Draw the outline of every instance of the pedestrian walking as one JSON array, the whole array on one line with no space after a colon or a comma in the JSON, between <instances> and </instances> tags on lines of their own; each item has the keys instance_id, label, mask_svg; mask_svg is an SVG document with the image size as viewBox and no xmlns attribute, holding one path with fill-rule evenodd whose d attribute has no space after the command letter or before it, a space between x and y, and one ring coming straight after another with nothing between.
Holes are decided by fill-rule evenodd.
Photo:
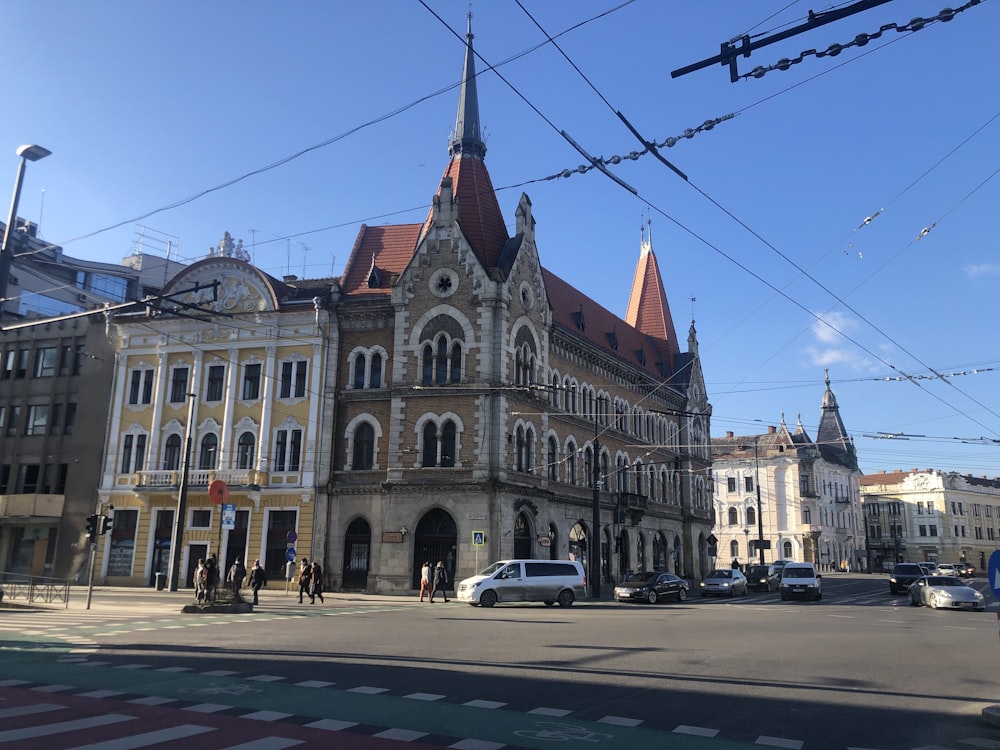
<instances>
[{"instance_id":1,"label":"pedestrian walking","mask_svg":"<svg viewBox=\"0 0 1000 750\"><path fill-rule=\"evenodd\" d=\"M239 598L239 592L242 587L243 582L246 576L247 572L241 558L237 558L227 573L226 580L233 593L234 600Z\"/></svg>"},{"instance_id":2,"label":"pedestrian walking","mask_svg":"<svg viewBox=\"0 0 1000 750\"><path fill-rule=\"evenodd\" d=\"M205 565L205 560L199 558L193 576L193 581L197 602L200 604L205 601L207 594L207 573Z\"/></svg>"},{"instance_id":3,"label":"pedestrian walking","mask_svg":"<svg viewBox=\"0 0 1000 750\"><path fill-rule=\"evenodd\" d=\"M425 594L430 598L432 583L432 569L430 561L425 561L421 569L420 592L419 601L423 603Z\"/></svg>"},{"instance_id":4,"label":"pedestrian walking","mask_svg":"<svg viewBox=\"0 0 1000 750\"><path fill-rule=\"evenodd\" d=\"M214 552L209 558L205 560L206 598L206 602L214 602L216 598L216 592L220 577L217 557Z\"/></svg>"},{"instance_id":5,"label":"pedestrian walking","mask_svg":"<svg viewBox=\"0 0 1000 750\"><path fill-rule=\"evenodd\" d=\"M440 591L446 604L449 600L446 593L448 582L448 575L444 565L443 561L438 561L434 571L433 586L429 602L434 603L436 594Z\"/></svg>"},{"instance_id":6,"label":"pedestrian walking","mask_svg":"<svg viewBox=\"0 0 1000 750\"><path fill-rule=\"evenodd\" d=\"M303 594L308 595L311 575L311 567L308 562L307 558L302 558L300 565L299 578L298 577L299 589L299 603L303 603Z\"/></svg>"},{"instance_id":7,"label":"pedestrian walking","mask_svg":"<svg viewBox=\"0 0 1000 750\"><path fill-rule=\"evenodd\" d=\"M314 561L311 567L310 585L309 592L311 603L315 603L315 598L318 596L321 602L324 602L323 592L324 584L323 576L321 567L319 563Z\"/></svg>"},{"instance_id":8,"label":"pedestrian walking","mask_svg":"<svg viewBox=\"0 0 1000 750\"><path fill-rule=\"evenodd\" d=\"M253 595L253 604L258 606L258 594L261 587L266 586L267 582L265 572L260 563L260 560L256 560L254 563L249 575L249 580Z\"/></svg>"}]
</instances>

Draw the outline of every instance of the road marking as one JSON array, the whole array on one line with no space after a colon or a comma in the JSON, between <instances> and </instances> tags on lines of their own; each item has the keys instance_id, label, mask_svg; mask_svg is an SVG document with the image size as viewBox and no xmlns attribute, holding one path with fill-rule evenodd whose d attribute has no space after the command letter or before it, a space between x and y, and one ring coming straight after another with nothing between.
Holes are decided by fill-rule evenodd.
<instances>
[{"instance_id":1,"label":"road marking","mask_svg":"<svg viewBox=\"0 0 1000 750\"><path fill-rule=\"evenodd\" d=\"M423 701L437 701L447 697L440 694L422 693L413 693L402 696L405 698Z\"/></svg>"},{"instance_id":2,"label":"road marking","mask_svg":"<svg viewBox=\"0 0 1000 750\"><path fill-rule=\"evenodd\" d=\"M761 736L756 740L755 744L773 747L785 748L789 750L801 750L804 744L802 741L766 736Z\"/></svg>"},{"instance_id":3,"label":"road marking","mask_svg":"<svg viewBox=\"0 0 1000 750\"><path fill-rule=\"evenodd\" d=\"M598 722L621 726L634 727L640 725L644 720L610 715L597 720Z\"/></svg>"},{"instance_id":4,"label":"road marking","mask_svg":"<svg viewBox=\"0 0 1000 750\"><path fill-rule=\"evenodd\" d=\"M285 679L283 676L270 675L266 674L262 674L260 675L251 676L246 678L247 680L265 682L274 682L281 681Z\"/></svg>"},{"instance_id":5,"label":"road marking","mask_svg":"<svg viewBox=\"0 0 1000 750\"><path fill-rule=\"evenodd\" d=\"M685 725L680 725L672 731L675 733L707 737L714 737L719 734L719 730Z\"/></svg>"},{"instance_id":6,"label":"road marking","mask_svg":"<svg viewBox=\"0 0 1000 750\"><path fill-rule=\"evenodd\" d=\"M347 692L353 692L372 695L388 692L388 688L383 688L367 686L359 686L348 690Z\"/></svg>"},{"instance_id":7,"label":"road marking","mask_svg":"<svg viewBox=\"0 0 1000 750\"><path fill-rule=\"evenodd\" d=\"M332 719L322 719L305 725L306 727L332 731L340 731L357 725L357 722L344 721Z\"/></svg>"},{"instance_id":8,"label":"road marking","mask_svg":"<svg viewBox=\"0 0 1000 750\"><path fill-rule=\"evenodd\" d=\"M530 710L528 713L530 714L548 716L560 718L564 717L570 714L571 710L552 708L540 707Z\"/></svg>"},{"instance_id":9,"label":"road marking","mask_svg":"<svg viewBox=\"0 0 1000 750\"><path fill-rule=\"evenodd\" d=\"M494 701L482 700L474 700L464 703L463 705L470 707L489 709L496 709L501 708L507 705L507 703Z\"/></svg>"},{"instance_id":10,"label":"road marking","mask_svg":"<svg viewBox=\"0 0 1000 750\"><path fill-rule=\"evenodd\" d=\"M11 717L25 716L57 710L60 710L66 707L61 705L48 703L41 703L37 704L27 705L0 709L0 719L13 718Z\"/></svg>"},{"instance_id":11,"label":"road marking","mask_svg":"<svg viewBox=\"0 0 1000 750\"><path fill-rule=\"evenodd\" d=\"M98 742L73 748L73 750L131 750L165 742L181 739L215 731L215 728L195 725L182 725L174 727L148 732L123 738Z\"/></svg>"},{"instance_id":12,"label":"road marking","mask_svg":"<svg viewBox=\"0 0 1000 750\"><path fill-rule=\"evenodd\" d=\"M292 714L267 710L258 711L242 715L240 718L250 719L262 721L278 721L294 715Z\"/></svg>"},{"instance_id":13,"label":"road marking","mask_svg":"<svg viewBox=\"0 0 1000 750\"><path fill-rule=\"evenodd\" d=\"M503 743L486 741L487 740L465 739L448 746L453 750L500 750L507 746Z\"/></svg>"},{"instance_id":14,"label":"road marking","mask_svg":"<svg viewBox=\"0 0 1000 750\"><path fill-rule=\"evenodd\" d=\"M177 702L177 699L157 696L147 696L130 700L126 702L139 705L154 706Z\"/></svg>"},{"instance_id":15,"label":"road marking","mask_svg":"<svg viewBox=\"0 0 1000 750\"><path fill-rule=\"evenodd\" d=\"M136 717L119 714L104 714L70 721L12 730L0 731L0 743L5 742L49 736L66 732L70 732L134 720Z\"/></svg>"},{"instance_id":16,"label":"road marking","mask_svg":"<svg viewBox=\"0 0 1000 750\"><path fill-rule=\"evenodd\" d=\"M331 686L337 683L332 682L313 680L308 680L300 682L294 684L299 687L316 688L321 688Z\"/></svg>"},{"instance_id":17,"label":"road marking","mask_svg":"<svg viewBox=\"0 0 1000 750\"><path fill-rule=\"evenodd\" d=\"M203 703L187 707L184 710L201 713L215 713L227 710L232 706L220 704Z\"/></svg>"},{"instance_id":18,"label":"road marking","mask_svg":"<svg viewBox=\"0 0 1000 750\"><path fill-rule=\"evenodd\" d=\"M305 741L287 738L273 737L267 737L222 749L225 750L280 750L302 744Z\"/></svg>"},{"instance_id":19,"label":"road marking","mask_svg":"<svg viewBox=\"0 0 1000 750\"><path fill-rule=\"evenodd\" d=\"M845 615L829 614L828 616L833 618L850 619L854 619L854 617L850 615Z\"/></svg>"},{"instance_id":20,"label":"road marking","mask_svg":"<svg viewBox=\"0 0 1000 750\"><path fill-rule=\"evenodd\" d=\"M374 737L402 741L414 741L427 736L427 733L412 730L398 729L389 729L372 735Z\"/></svg>"}]
</instances>

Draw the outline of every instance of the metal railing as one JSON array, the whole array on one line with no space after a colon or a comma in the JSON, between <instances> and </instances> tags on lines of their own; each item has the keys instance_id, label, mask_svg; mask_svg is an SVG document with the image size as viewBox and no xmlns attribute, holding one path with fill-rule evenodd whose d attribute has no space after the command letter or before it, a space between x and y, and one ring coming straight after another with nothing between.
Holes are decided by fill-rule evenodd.
<instances>
[{"instance_id":1,"label":"metal railing","mask_svg":"<svg viewBox=\"0 0 1000 750\"><path fill-rule=\"evenodd\" d=\"M71 585L70 579L61 579L6 572L0 572L0 587L3 591L2 601L22 601L28 603L42 602L46 603L61 602L68 608Z\"/></svg>"}]
</instances>

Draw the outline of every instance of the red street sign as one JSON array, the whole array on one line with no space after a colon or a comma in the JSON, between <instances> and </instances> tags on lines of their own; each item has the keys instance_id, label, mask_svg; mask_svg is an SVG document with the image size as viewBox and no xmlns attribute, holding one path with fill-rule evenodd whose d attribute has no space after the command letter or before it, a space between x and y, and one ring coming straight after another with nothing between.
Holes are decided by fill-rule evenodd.
<instances>
[{"instance_id":1,"label":"red street sign","mask_svg":"<svg viewBox=\"0 0 1000 750\"><path fill-rule=\"evenodd\" d=\"M227 500L229 495L229 488L226 482L222 480L215 480L210 483L208 491L209 497L212 503L218 505L224 504Z\"/></svg>"}]
</instances>

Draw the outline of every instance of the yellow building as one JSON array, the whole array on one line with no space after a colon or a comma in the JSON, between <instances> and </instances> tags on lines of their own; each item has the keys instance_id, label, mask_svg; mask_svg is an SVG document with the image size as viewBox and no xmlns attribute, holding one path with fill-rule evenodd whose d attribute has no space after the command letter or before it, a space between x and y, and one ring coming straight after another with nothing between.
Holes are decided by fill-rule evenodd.
<instances>
[{"instance_id":1,"label":"yellow building","mask_svg":"<svg viewBox=\"0 0 1000 750\"><path fill-rule=\"evenodd\" d=\"M329 281L276 280L237 257L221 255L208 258L181 271L165 288L166 300L144 314L119 316L114 327L116 367L100 497L101 510L113 518L111 531L99 537L95 580L124 585L153 584L161 573L165 585L175 565L180 588L189 586L197 560L216 554L223 572L239 557L249 566L259 558L271 579L282 579L288 559L321 557L326 523L329 435L334 399L323 399L324 390L333 386L329 353L338 336L328 317ZM170 554L174 543L181 552L176 559Z\"/></svg>"}]
</instances>

